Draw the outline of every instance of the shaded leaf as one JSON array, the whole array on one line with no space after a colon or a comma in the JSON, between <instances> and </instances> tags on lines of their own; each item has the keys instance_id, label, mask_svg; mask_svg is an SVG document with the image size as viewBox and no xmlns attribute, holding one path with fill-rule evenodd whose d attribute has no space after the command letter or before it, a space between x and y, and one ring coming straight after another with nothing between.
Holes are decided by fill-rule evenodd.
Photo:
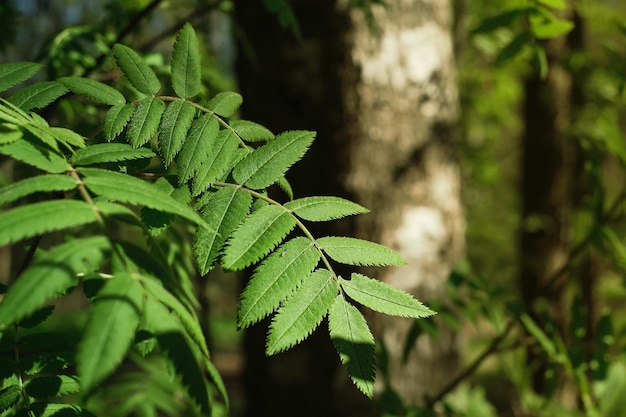
<instances>
[{"instance_id":1,"label":"shaded leaf","mask_svg":"<svg viewBox=\"0 0 626 417\"><path fill-rule=\"evenodd\" d=\"M14 62L10 63L5 63L0 65L0 92L5 91L19 83L29 79L32 77L41 69L42 65L38 63L28 62Z\"/></svg>"},{"instance_id":2,"label":"shaded leaf","mask_svg":"<svg viewBox=\"0 0 626 417\"><path fill-rule=\"evenodd\" d=\"M213 147L216 143L219 130L219 123L212 115L205 114L196 119L192 124L187 137L177 158L177 167L179 178L179 182L181 185L194 176L199 169L202 163L211 157L211 152Z\"/></svg>"},{"instance_id":3,"label":"shaded leaf","mask_svg":"<svg viewBox=\"0 0 626 417\"><path fill-rule=\"evenodd\" d=\"M51 306L46 306L39 309L19 322L19 326L23 328L31 328L36 326L40 324L50 317L55 307L54 305L49 305Z\"/></svg>"},{"instance_id":4,"label":"shaded leaf","mask_svg":"<svg viewBox=\"0 0 626 417\"><path fill-rule=\"evenodd\" d=\"M22 356L20 359L20 370L27 375L35 375L47 372L57 372L68 368L74 365L74 352L45 352L39 351L32 354Z\"/></svg>"},{"instance_id":5,"label":"shaded leaf","mask_svg":"<svg viewBox=\"0 0 626 417\"><path fill-rule=\"evenodd\" d=\"M130 104L116 105L111 107L105 115L103 130L104 136L107 141L111 141L120 134L131 118L135 110L135 105L128 103Z\"/></svg>"},{"instance_id":6,"label":"shaded leaf","mask_svg":"<svg viewBox=\"0 0 626 417\"><path fill-rule=\"evenodd\" d=\"M40 146L36 146L25 140L20 140L0 147L0 153L8 156L44 171L51 173L61 173L66 171L69 167L66 160L56 153Z\"/></svg>"},{"instance_id":7,"label":"shaded leaf","mask_svg":"<svg viewBox=\"0 0 626 417\"><path fill-rule=\"evenodd\" d=\"M235 135L230 130L223 130L215 137L205 137L209 142L205 145L209 156L203 160L201 165L197 169L197 173L193 181L193 194L197 195L206 190L216 181L222 178L232 166L231 163L236 154L239 144Z\"/></svg>"},{"instance_id":8,"label":"shaded leaf","mask_svg":"<svg viewBox=\"0 0 626 417\"><path fill-rule=\"evenodd\" d=\"M165 109L165 104L161 99L150 96L141 100L137 106L131 119L127 132L127 139L135 149L137 148L150 140L152 136L156 133L163 113Z\"/></svg>"},{"instance_id":9,"label":"shaded leaf","mask_svg":"<svg viewBox=\"0 0 626 417\"><path fill-rule=\"evenodd\" d=\"M13 202L25 196L40 192L67 191L74 189L77 184L76 180L67 175L38 175L15 182L0 188L0 206Z\"/></svg>"},{"instance_id":10,"label":"shaded leaf","mask_svg":"<svg viewBox=\"0 0 626 417\"><path fill-rule=\"evenodd\" d=\"M248 187L254 189L259 189L264 188L272 184L281 178L292 164L301 159L315 137L315 132L305 131L289 131L279 135L274 139L250 153L241 161L236 165L233 171L233 177L235 181Z\"/></svg>"},{"instance_id":11,"label":"shaded leaf","mask_svg":"<svg viewBox=\"0 0 626 417\"><path fill-rule=\"evenodd\" d=\"M181 100L176 100L169 104L165 110L162 116L159 129L159 149L166 165L169 164L180 150L186 138L188 130L195 115L195 108L188 102Z\"/></svg>"},{"instance_id":12,"label":"shaded leaf","mask_svg":"<svg viewBox=\"0 0 626 417\"><path fill-rule=\"evenodd\" d=\"M92 79L77 77L64 77L57 80L59 82L75 94L82 95L98 102L112 106L125 104L126 100L122 94L122 93L108 85Z\"/></svg>"},{"instance_id":13,"label":"shaded leaf","mask_svg":"<svg viewBox=\"0 0 626 417\"><path fill-rule=\"evenodd\" d=\"M398 253L382 245L372 242L350 237L324 237L317 240L319 247L334 260L341 263L360 266L382 266L403 265L407 263Z\"/></svg>"},{"instance_id":14,"label":"shaded leaf","mask_svg":"<svg viewBox=\"0 0 626 417\"><path fill-rule=\"evenodd\" d=\"M55 81L46 81L31 85L20 90L8 98L8 101L17 106L24 111L27 112L45 107L62 96L67 93L68 89L61 84Z\"/></svg>"},{"instance_id":15,"label":"shaded leaf","mask_svg":"<svg viewBox=\"0 0 626 417\"><path fill-rule=\"evenodd\" d=\"M11 385L0 390L0 412L4 411L8 409L17 403L20 397L20 393L21 391L19 385Z\"/></svg>"},{"instance_id":16,"label":"shaded leaf","mask_svg":"<svg viewBox=\"0 0 626 417\"><path fill-rule=\"evenodd\" d=\"M357 308L347 302L342 295L337 295L330 309L328 317L330 336L343 364L346 368L353 382L365 395L371 398L373 394L373 385L375 378L375 343L366 321Z\"/></svg>"},{"instance_id":17,"label":"shaded leaf","mask_svg":"<svg viewBox=\"0 0 626 417\"><path fill-rule=\"evenodd\" d=\"M293 211L298 216L305 220L314 221L325 221L342 218L347 216L365 213L370 211L358 204L342 198L328 196L330 197L307 197L291 201L285 204L285 208Z\"/></svg>"},{"instance_id":18,"label":"shaded leaf","mask_svg":"<svg viewBox=\"0 0 626 417\"><path fill-rule=\"evenodd\" d=\"M2 123L0 126L0 146L12 143L22 138L23 136L23 132L17 125L8 123Z\"/></svg>"},{"instance_id":19,"label":"shaded leaf","mask_svg":"<svg viewBox=\"0 0 626 417\"><path fill-rule=\"evenodd\" d=\"M532 41L532 34L528 31L524 31L519 33L500 51L496 57L495 61L496 65L500 65L508 62L520 54L524 47L530 45Z\"/></svg>"},{"instance_id":20,"label":"shaded leaf","mask_svg":"<svg viewBox=\"0 0 626 417\"><path fill-rule=\"evenodd\" d=\"M88 165L100 163L106 163L137 159L150 158L156 154L148 148L142 147L135 149L128 144L114 143L102 143L91 145L83 149L77 150L72 157L72 165Z\"/></svg>"},{"instance_id":21,"label":"shaded leaf","mask_svg":"<svg viewBox=\"0 0 626 417\"><path fill-rule=\"evenodd\" d=\"M148 95L157 93L161 87L159 80L153 70L145 62L140 55L130 48L121 44L115 44L112 49L113 54L117 63L126 77L134 88L140 92Z\"/></svg>"},{"instance_id":22,"label":"shaded leaf","mask_svg":"<svg viewBox=\"0 0 626 417\"><path fill-rule=\"evenodd\" d=\"M243 100L240 94L233 92L221 92L216 95L209 101L205 107L217 114L224 117L231 117L241 105Z\"/></svg>"},{"instance_id":23,"label":"shaded leaf","mask_svg":"<svg viewBox=\"0 0 626 417\"><path fill-rule=\"evenodd\" d=\"M251 195L237 187L224 187L215 192L210 194L210 198L206 202L208 209L203 212L203 219L211 226L212 230L201 228L197 230L194 239L193 251L200 274L205 275L213 266L227 238L246 216L249 212L252 201Z\"/></svg>"},{"instance_id":24,"label":"shaded leaf","mask_svg":"<svg viewBox=\"0 0 626 417\"><path fill-rule=\"evenodd\" d=\"M482 20L478 26L470 32L473 34L488 33L501 28L508 28L518 19L524 16L526 9L522 8L514 8L516 9L506 10L494 16Z\"/></svg>"},{"instance_id":25,"label":"shaded leaf","mask_svg":"<svg viewBox=\"0 0 626 417\"><path fill-rule=\"evenodd\" d=\"M172 86L176 94L182 98L189 98L195 96L200 92L201 82L201 62L196 34L190 24L187 22L179 32L173 47L171 66L172 76Z\"/></svg>"},{"instance_id":26,"label":"shaded leaf","mask_svg":"<svg viewBox=\"0 0 626 417\"><path fill-rule=\"evenodd\" d=\"M268 205L252 213L231 235L223 257L223 267L230 270L240 270L256 262L268 253L292 230L296 223L295 219L281 207L273 205Z\"/></svg>"},{"instance_id":27,"label":"shaded leaf","mask_svg":"<svg viewBox=\"0 0 626 417\"><path fill-rule=\"evenodd\" d=\"M325 269L319 269L308 276L296 291L279 310L270 327L266 349L266 354L271 355L283 351L306 339L320 323L333 303L338 293L338 287L332 273Z\"/></svg>"},{"instance_id":28,"label":"shaded leaf","mask_svg":"<svg viewBox=\"0 0 626 417\"><path fill-rule=\"evenodd\" d=\"M41 376L30 379L25 384L24 388L28 395L36 399L51 398L63 396L65 395L79 392L79 382L77 377L72 375L52 375L48 376Z\"/></svg>"},{"instance_id":29,"label":"shaded leaf","mask_svg":"<svg viewBox=\"0 0 626 417\"><path fill-rule=\"evenodd\" d=\"M303 237L296 237L283 245L273 253L257 267L249 282L242 293L239 305L238 320L238 327L247 327L261 320L279 307L280 303L289 297L293 292L318 264L320 256L312 241Z\"/></svg>"},{"instance_id":30,"label":"shaded leaf","mask_svg":"<svg viewBox=\"0 0 626 417\"><path fill-rule=\"evenodd\" d=\"M67 403L58 403L36 402L29 406L36 417L95 417L92 413L76 405Z\"/></svg>"},{"instance_id":31,"label":"shaded leaf","mask_svg":"<svg viewBox=\"0 0 626 417\"><path fill-rule=\"evenodd\" d=\"M431 316L435 313L409 294L385 283L357 273L353 273L350 280L340 278L339 283L346 294L351 298L361 304L375 311L391 315L404 317L419 318Z\"/></svg>"},{"instance_id":32,"label":"shaded leaf","mask_svg":"<svg viewBox=\"0 0 626 417\"><path fill-rule=\"evenodd\" d=\"M79 346L77 356L77 366L82 392L86 394L96 387L118 367L132 343L139 321L143 306L143 297L141 287L135 279L128 274L118 274L108 280L95 299L92 308L82 341Z\"/></svg>"}]
</instances>

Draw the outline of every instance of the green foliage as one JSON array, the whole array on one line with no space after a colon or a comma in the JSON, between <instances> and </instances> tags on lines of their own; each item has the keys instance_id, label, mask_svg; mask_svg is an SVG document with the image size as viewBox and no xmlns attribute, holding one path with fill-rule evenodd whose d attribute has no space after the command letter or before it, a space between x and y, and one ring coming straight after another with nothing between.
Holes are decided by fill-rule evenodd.
<instances>
[{"instance_id":1,"label":"green foliage","mask_svg":"<svg viewBox=\"0 0 626 417\"><path fill-rule=\"evenodd\" d=\"M253 266L252 278L240 297L238 325L245 328L274 313L268 336L267 355L277 354L305 340L328 315L330 336L354 383L368 396L372 396L375 364L374 341L365 320L351 300L384 313L416 318L429 316L433 312L405 293L356 273L347 281L336 274L332 264L387 266L405 263L397 253L376 243L345 237L314 238L304 221L328 221L367 212L366 208L342 198L313 196L291 201L291 188L283 176L303 156L315 138L314 131L290 131L275 135L266 128L248 120L231 120L243 100L237 93L220 93L204 106L187 100L201 92L200 63L196 37L191 25L185 25L176 38L171 61L171 86L178 97L156 95L163 88L157 75L136 51L117 43L111 50L116 63L138 97L129 100L119 89L92 79L73 77L44 81L18 90L0 104L0 153L34 168L24 179L0 187L0 245L30 245L26 260L0 303L1 348L11 354L0 357L0 374L6 379L0 394L0 408L16 415L92 415L87 411L99 392L111 393L118 379L136 385L136 374L120 365L131 361L150 375L169 371L173 386L181 386L192 415L212 415L228 405L226 389L212 362L197 310L199 303L191 282L194 262L201 276L219 265L225 270L239 270ZM105 107L101 134L88 140L71 130L52 126L33 111L52 104L69 91ZM67 296L80 287L91 304L76 343L64 343L76 339L44 330L54 312L53 300ZM171 386L152 382L121 402L120 415L130 415L143 400L142 413L179 412L178 406L164 400ZM31 78L40 68L36 63L0 64L0 86L5 90ZM276 184L287 193L286 204L269 197L267 189ZM186 241L187 231L193 232L193 248ZM161 361L163 368L155 368L152 361ZM70 94L64 103L77 100Z\"/></svg>"}]
</instances>

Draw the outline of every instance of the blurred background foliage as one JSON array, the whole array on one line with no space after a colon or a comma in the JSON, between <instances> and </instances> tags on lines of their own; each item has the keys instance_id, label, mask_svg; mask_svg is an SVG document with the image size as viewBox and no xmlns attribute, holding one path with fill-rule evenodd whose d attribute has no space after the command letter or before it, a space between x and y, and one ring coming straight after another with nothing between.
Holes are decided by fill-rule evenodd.
<instances>
[{"instance_id":1,"label":"blurred background foliage","mask_svg":"<svg viewBox=\"0 0 626 417\"><path fill-rule=\"evenodd\" d=\"M412 416L442 415L459 416L626 416L626 320L624 315L626 296L625 189L626 137L626 3L619 0L456 0L457 20L455 25L461 113L457 154L462 174L466 224L467 257L455 270L448 285L453 307L428 300L464 338L464 370L441 395L420 405L400 404L391 393L378 398L383 415ZM107 57L114 42L123 42L148 55L147 60L162 76L167 76L172 35L187 21L197 30L203 54L203 100L221 91L238 88L234 72L235 40L242 33L231 19L234 4L228 0L6 0L0 3L0 62L35 61L45 64L44 79L73 75L94 76L103 81L117 78L112 62ZM525 195L521 192L527 174L522 168L528 127L529 79L547 80L557 66L568 74L566 122L557 139L571 162L563 168L570 183L561 203L567 212L561 226L559 244L566 247L565 262L557 274L567 276L560 290L557 316L551 298L539 296L525 304L519 266L524 255L519 235L546 227L541 217L524 214ZM217 274L197 284L205 310L207 332L213 347L215 361L227 380L232 401L231 415L237 416L245 399L238 379L243 361L235 318L239 281ZM119 376L119 385L94 400L97 415L155 415L157 409L170 415L188 415L182 391L167 380L166 371L138 359L132 372ZM65 99L45 112L51 124L68 126L91 138L98 131L102 115L91 103ZM288 36L299 37L299 26L287 0L263 0L263 4L278 20ZM185 258L175 251L190 251L184 231L163 238L163 245L181 273L194 276L193 266L174 261ZM406 342L407 351L421 333L438 334L431 321L421 321ZM65 308L76 319L51 321L51 326L80 325L80 316L71 305ZM370 8L385 2L356 0L351 3L373 20ZM554 46L557 39L567 39L566 44ZM539 368L529 359L541 357ZM545 384L536 385L537 372ZM3 175L19 175L3 168Z\"/></svg>"}]
</instances>

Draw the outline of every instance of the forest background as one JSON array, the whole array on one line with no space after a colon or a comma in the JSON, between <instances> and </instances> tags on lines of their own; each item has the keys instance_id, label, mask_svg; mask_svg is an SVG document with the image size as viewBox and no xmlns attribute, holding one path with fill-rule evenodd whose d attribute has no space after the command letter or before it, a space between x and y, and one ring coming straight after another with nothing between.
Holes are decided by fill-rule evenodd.
<instances>
[{"instance_id":1,"label":"forest background","mask_svg":"<svg viewBox=\"0 0 626 417\"><path fill-rule=\"evenodd\" d=\"M413 242L434 246L422 250L428 269L417 255L417 272L441 281L405 286L440 314L433 320L403 320L398 331L385 339L383 331L397 325L379 322L379 379L373 403L338 383L336 358L328 359L326 343L313 338L292 354L264 359L264 330L237 331L236 306L244 277L213 273L200 280L213 359L225 379L231 400L230 415L451 415L455 416L626 415L626 372L623 310L626 257L624 217L625 105L626 5L612 0L442 1L258 1L50 1L19 0L0 3L0 62L37 61L46 67L41 79L108 74L105 57L114 42L124 42L146 55L146 61L160 73L167 74L172 37L189 21L198 33L203 55L202 75L206 97L225 90L240 91L245 99L241 114L274 130L305 129L318 130L318 145L289 180L306 193L345 195L373 210L374 220L338 226L369 238L386 240L385 215L407 205L435 207L443 214L443 237L417 220L414 228L427 231ZM430 52L418 42L439 42L433 38L392 36L397 16L414 16L415 28L436 21L451 47L435 77L402 94L395 90L391 74L387 86L367 86L368 77L354 75L355 68L374 68L372 47L388 52L408 48ZM427 126L428 133L416 136L417 146L387 141L389 155L404 153L411 156L399 166L380 166L365 142L338 143L341 139L377 135L368 120L381 130L390 132L407 122L411 131ZM102 120L96 107L63 101L48 118L55 125L69 126L88 137ZM119 387L95 399L97 415L108 415L110 397L129 405L132 398L155 402L155 392L141 391L135 381L120 379ZM432 178L449 181L444 202L410 194L413 184L432 190ZM437 120L420 119L426 96L444 96ZM81 326L75 303L68 302L64 316L50 321L49 326ZM0 277L8 283L14 254L5 246ZM400 74L429 61L428 54L397 68ZM3 183L11 182L13 166L3 163ZM343 94L357 94L355 112ZM354 39L351 53L340 49L346 39ZM428 368L420 377L401 369ZM152 370L154 378L168 379L163 370ZM368 94L380 101L368 107ZM402 128L390 137L403 136Z\"/></svg>"}]
</instances>

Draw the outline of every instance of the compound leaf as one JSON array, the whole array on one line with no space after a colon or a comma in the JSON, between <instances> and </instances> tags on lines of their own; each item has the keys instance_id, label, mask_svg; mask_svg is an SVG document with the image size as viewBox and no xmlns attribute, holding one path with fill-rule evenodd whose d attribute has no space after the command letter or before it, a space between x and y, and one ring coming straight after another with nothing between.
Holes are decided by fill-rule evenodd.
<instances>
[{"instance_id":1,"label":"compound leaf","mask_svg":"<svg viewBox=\"0 0 626 417\"><path fill-rule=\"evenodd\" d=\"M208 209L203 212L203 219L211 226L212 230L201 228L197 230L194 240L193 251L200 274L205 275L211 269L221 250L227 238L241 222L249 212L252 201L251 195L237 187L224 187L211 194L207 202Z\"/></svg>"},{"instance_id":2,"label":"compound leaf","mask_svg":"<svg viewBox=\"0 0 626 417\"><path fill-rule=\"evenodd\" d=\"M343 364L346 368L350 377L360 391L369 397L373 397L373 385L375 378L375 342L365 319L358 309L346 301L340 293L335 299L329 311L328 319L330 336Z\"/></svg>"},{"instance_id":3,"label":"compound leaf","mask_svg":"<svg viewBox=\"0 0 626 417\"><path fill-rule=\"evenodd\" d=\"M229 130L223 130L215 137L207 137L208 156L197 169L197 173L193 181L193 194L197 195L209 188L213 183L223 177L231 166L231 162L236 153L239 144L235 135Z\"/></svg>"},{"instance_id":4,"label":"compound leaf","mask_svg":"<svg viewBox=\"0 0 626 417\"><path fill-rule=\"evenodd\" d=\"M172 76L172 86L176 94L182 98L189 98L195 96L200 92L201 82L201 62L196 35L191 25L187 22L179 32L173 47L171 66Z\"/></svg>"},{"instance_id":5,"label":"compound leaf","mask_svg":"<svg viewBox=\"0 0 626 417\"><path fill-rule=\"evenodd\" d=\"M42 65L37 63L29 62L15 62L11 63L5 63L0 65L0 92L5 91L19 83L29 79L32 77L41 69Z\"/></svg>"},{"instance_id":6,"label":"compound leaf","mask_svg":"<svg viewBox=\"0 0 626 417\"><path fill-rule=\"evenodd\" d=\"M210 110L219 115L225 117L231 117L241 105L243 100L241 95L237 93L233 92L223 92L216 95L207 103L206 107Z\"/></svg>"},{"instance_id":7,"label":"compound leaf","mask_svg":"<svg viewBox=\"0 0 626 417\"><path fill-rule=\"evenodd\" d=\"M196 119L192 124L187 137L177 158L177 166L179 181L181 185L194 176L198 171L203 162L209 159L211 156L212 147L216 144L219 131L219 123L212 115L205 114Z\"/></svg>"},{"instance_id":8,"label":"compound leaf","mask_svg":"<svg viewBox=\"0 0 626 417\"><path fill-rule=\"evenodd\" d=\"M168 105L162 116L159 131L159 149L166 165L169 165L184 143L188 130L195 115L195 109L190 103L182 100L176 100Z\"/></svg>"},{"instance_id":9,"label":"compound leaf","mask_svg":"<svg viewBox=\"0 0 626 417\"><path fill-rule=\"evenodd\" d=\"M391 315L404 317L419 318L427 317L435 314L434 312L407 293L382 282L357 273L353 273L350 280L340 278L339 283L346 294L354 300L363 305L375 311Z\"/></svg>"},{"instance_id":10,"label":"compound leaf","mask_svg":"<svg viewBox=\"0 0 626 417\"><path fill-rule=\"evenodd\" d=\"M284 175L288 168L302 157L315 138L315 132L305 131L289 131L279 135L274 139L250 153L236 165L233 171L233 177L238 183L243 184L252 189L259 189L264 188L272 184L278 180Z\"/></svg>"},{"instance_id":11,"label":"compound leaf","mask_svg":"<svg viewBox=\"0 0 626 417\"><path fill-rule=\"evenodd\" d=\"M0 207L4 205L15 201L25 196L40 192L67 191L74 189L77 184L76 180L67 175L58 175L51 174L47 175L40 175L28 178L5 186L0 189Z\"/></svg>"},{"instance_id":12,"label":"compound leaf","mask_svg":"<svg viewBox=\"0 0 626 417\"><path fill-rule=\"evenodd\" d=\"M272 355L287 349L307 338L320 323L333 303L338 293L338 287L332 273L325 269L319 269L312 273L298 288L279 310L270 327L266 349L267 355Z\"/></svg>"},{"instance_id":13,"label":"compound leaf","mask_svg":"<svg viewBox=\"0 0 626 417\"><path fill-rule=\"evenodd\" d=\"M108 85L92 79L77 77L63 77L57 81L76 94L82 95L95 101L112 106L125 104L126 100L122 93Z\"/></svg>"},{"instance_id":14,"label":"compound leaf","mask_svg":"<svg viewBox=\"0 0 626 417\"><path fill-rule=\"evenodd\" d=\"M9 243L14 243L24 239L29 238L49 232L60 230L97 221L95 213L91 206L82 201L72 200L51 200L17 207L4 212L0 213L0 247Z\"/></svg>"},{"instance_id":15,"label":"compound leaf","mask_svg":"<svg viewBox=\"0 0 626 417\"><path fill-rule=\"evenodd\" d=\"M141 286L131 275L123 273L116 275L107 281L94 300L88 323L82 341L79 345L77 356L77 367L80 378L81 391L86 394L96 387L118 367L132 343L140 318L143 307L143 298Z\"/></svg>"},{"instance_id":16,"label":"compound leaf","mask_svg":"<svg viewBox=\"0 0 626 417\"><path fill-rule=\"evenodd\" d=\"M18 91L8 99L9 102L17 106L24 111L27 112L45 107L63 95L67 93L68 89L61 84L55 81L45 81L28 86Z\"/></svg>"},{"instance_id":17,"label":"compound leaf","mask_svg":"<svg viewBox=\"0 0 626 417\"><path fill-rule=\"evenodd\" d=\"M140 92L148 95L155 94L160 90L161 86L159 81L153 70L146 63L139 54L127 46L120 44L115 44L112 49L113 54L117 63L132 86Z\"/></svg>"},{"instance_id":18,"label":"compound leaf","mask_svg":"<svg viewBox=\"0 0 626 417\"><path fill-rule=\"evenodd\" d=\"M259 260L273 249L292 230L296 223L295 219L281 207L273 205L267 205L250 214L244 221L231 235L223 257L223 266L230 270L240 270Z\"/></svg>"},{"instance_id":19,"label":"compound leaf","mask_svg":"<svg viewBox=\"0 0 626 417\"><path fill-rule=\"evenodd\" d=\"M288 298L298 286L311 272L319 262L320 256L312 241L303 237L296 237L283 245L266 259L258 266L242 294L239 305L238 322L239 327L247 327L257 322L278 308L281 302Z\"/></svg>"},{"instance_id":20,"label":"compound leaf","mask_svg":"<svg viewBox=\"0 0 626 417\"><path fill-rule=\"evenodd\" d=\"M165 103L161 100L155 97L150 96L141 100L137 106L131 119L127 132L127 138L133 147L137 148L149 141L156 132L160 122L163 113L165 109Z\"/></svg>"},{"instance_id":21,"label":"compound leaf","mask_svg":"<svg viewBox=\"0 0 626 417\"><path fill-rule=\"evenodd\" d=\"M92 145L76 151L72 157L72 165L88 165L100 163L106 163L130 160L150 158L156 155L153 151L144 147L133 149L129 144L115 143L102 143Z\"/></svg>"},{"instance_id":22,"label":"compound leaf","mask_svg":"<svg viewBox=\"0 0 626 417\"><path fill-rule=\"evenodd\" d=\"M6 325L18 321L39 309L48 301L64 294L70 288L78 284L77 274L91 271L98 267L103 260L104 252L110 248L107 238L100 236L87 238L74 240L56 247L35 261L20 277L11 287L0 304L0 324Z\"/></svg>"},{"instance_id":23,"label":"compound leaf","mask_svg":"<svg viewBox=\"0 0 626 417\"><path fill-rule=\"evenodd\" d=\"M345 264L361 266L394 266L406 264L406 261L396 252L391 249L376 243L355 238L347 237L324 237L317 240L321 249L331 257L335 261Z\"/></svg>"},{"instance_id":24,"label":"compound leaf","mask_svg":"<svg viewBox=\"0 0 626 417\"><path fill-rule=\"evenodd\" d=\"M294 200L285 204L286 208L291 210L298 216L305 220L312 221L325 221L337 219L352 215L360 214L369 212L369 210L351 201L339 197L325 196L323 197L307 197Z\"/></svg>"},{"instance_id":25,"label":"compound leaf","mask_svg":"<svg viewBox=\"0 0 626 417\"><path fill-rule=\"evenodd\" d=\"M106 114L104 118L104 123L103 130L104 136L107 141L112 141L124 128L128 123L132 116L135 110L135 105L128 103L130 104L116 105L111 107Z\"/></svg>"}]
</instances>

